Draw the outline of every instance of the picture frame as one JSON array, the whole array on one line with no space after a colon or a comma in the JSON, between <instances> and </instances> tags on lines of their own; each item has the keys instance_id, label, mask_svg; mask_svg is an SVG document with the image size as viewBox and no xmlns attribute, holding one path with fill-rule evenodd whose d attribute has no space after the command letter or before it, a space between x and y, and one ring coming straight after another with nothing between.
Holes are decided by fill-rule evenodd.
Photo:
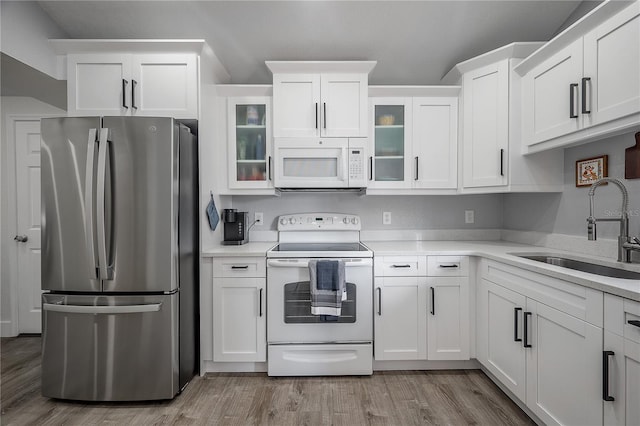
<instances>
[{"instance_id":1,"label":"picture frame","mask_svg":"<svg viewBox=\"0 0 640 426\"><path fill-rule=\"evenodd\" d=\"M598 180L604 177L608 177L608 154L595 157L589 158L576 161L576 187L581 187L590 186Z\"/></svg>"}]
</instances>

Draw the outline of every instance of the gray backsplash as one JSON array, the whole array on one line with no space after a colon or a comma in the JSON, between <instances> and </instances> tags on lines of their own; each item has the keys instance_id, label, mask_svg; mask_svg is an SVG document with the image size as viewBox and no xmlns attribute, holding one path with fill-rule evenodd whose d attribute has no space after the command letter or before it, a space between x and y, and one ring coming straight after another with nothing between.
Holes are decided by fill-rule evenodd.
<instances>
[{"instance_id":1,"label":"gray backsplash","mask_svg":"<svg viewBox=\"0 0 640 426\"><path fill-rule=\"evenodd\" d=\"M633 132L604 140L564 150L564 168L565 180L563 194L504 194L503 228L513 230L529 231L584 236L586 242L586 219L589 214L588 187L575 187L575 161L583 159L608 154L609 176L622 179L629 193L630 234L640 235L640 179L624 180L624 149L636 144ZM596 217L618 216L621 204L621 193L614 185L608 185L597 188L595 198ZM615 238L619 233L618 223L598 223L598 236L604 238Z\"/></svg>"},{"instance_id":2,"label":"gray backsplash","mask_svg":"<svg viewBox=\"0 0 640 426\"><path fill-rule=\"evenodd\" d=\"M234 196L232 202L234 208L251 213L251 221L255 212L264 212L265 225L260 230L275 230L277 217L284 214L311 212L333 212L359 214L361 218L363 229L371 230L418 229L499 229L502 224L502 196L497 194L489 195L468 195L446 196L442 195L418 196L362 196L354 194L336 193L327 194L287 193L277 197L245 196ZM465 224L465 210L475 210L475 224ZM382 211L392 212L392 225L382 225Z\"/></svg>"}]
</instances>

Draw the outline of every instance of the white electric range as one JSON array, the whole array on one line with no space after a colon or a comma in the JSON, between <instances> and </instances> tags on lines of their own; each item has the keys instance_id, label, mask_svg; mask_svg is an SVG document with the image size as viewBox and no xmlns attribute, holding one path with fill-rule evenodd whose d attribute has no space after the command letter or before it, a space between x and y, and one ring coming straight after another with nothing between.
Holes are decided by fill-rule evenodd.
<instances>
[{"instance_id":1,"label":"white electric range","mask_svg":"<svg viewBox=\"0 0 640 426\"><path fill-rule=\"evenodd\" d=\"M373 340L373 252L359 241L361 226L359 216L339 213L306 213L280 216L278 222L279 244L267 252L267 292L268 310L267 315L268 375L275 376L330 375L372 375ZM340 259L344 261L347 298L342 303L341 316L311 315L311 302L308 264L310 259Z\"/></svg>"}]
</instances>

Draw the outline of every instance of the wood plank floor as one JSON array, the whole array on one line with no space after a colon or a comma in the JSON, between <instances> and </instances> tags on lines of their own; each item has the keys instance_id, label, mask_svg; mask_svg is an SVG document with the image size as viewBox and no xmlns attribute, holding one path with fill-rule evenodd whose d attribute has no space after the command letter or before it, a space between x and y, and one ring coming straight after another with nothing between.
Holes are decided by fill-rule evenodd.
<instances>
[{"instance_id":1,"label":"wood plank floor","mask_svg":"<svg viewBox=\"0 0 640 426\"><path fill-rule=\"evenodd\" d=\"M533 425L532 421L479 370L453 371L412 371L376 372L373 376L361 377L273 378L257 373L238 374L218 373L194 378L182 394L171 401L136 403L80 403L48 399L40 396L40 337L1 338L0 425L95 425L99 424L122 425L153 425L160 424L183 425L468 425Z\"/></svg>"}]
</instances>

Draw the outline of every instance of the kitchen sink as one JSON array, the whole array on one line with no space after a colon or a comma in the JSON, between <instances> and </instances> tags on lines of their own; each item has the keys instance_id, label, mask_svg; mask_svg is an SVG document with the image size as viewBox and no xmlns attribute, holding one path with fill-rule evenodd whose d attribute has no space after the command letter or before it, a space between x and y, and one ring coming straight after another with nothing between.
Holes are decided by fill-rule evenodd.
<instances>
[{"instance_id":1,"label":"kitchen sink","mask_svg":"<svg viewBox=\"0 0 640 426\"><path fill-rule=\"evenodd\" d=\"M588 262L564 257L558 255L544 254L525 254L511 253L516 256L527 259L584 272L608 277L640 280L640 273L623 269Z\"/></svg>"}]
</instances>

